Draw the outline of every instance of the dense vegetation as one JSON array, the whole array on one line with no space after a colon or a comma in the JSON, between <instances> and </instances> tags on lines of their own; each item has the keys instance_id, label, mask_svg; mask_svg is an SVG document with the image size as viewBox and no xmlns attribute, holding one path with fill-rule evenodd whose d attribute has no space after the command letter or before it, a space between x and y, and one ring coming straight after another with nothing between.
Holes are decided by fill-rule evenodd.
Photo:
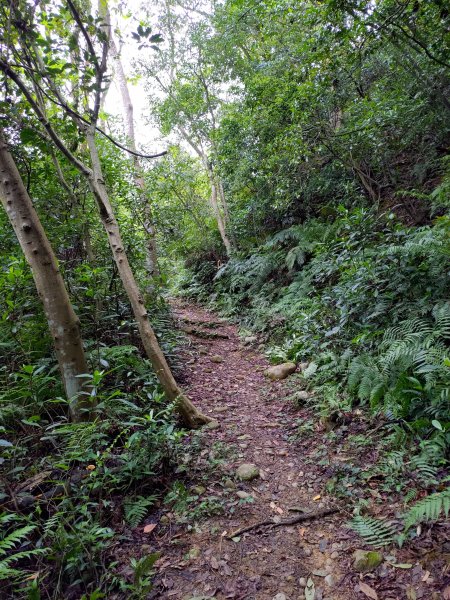
<instances>
[{"instance_id":1,"label":"dense vegetation","mask_svg":"<svg viewBox=\"0 0 450 600\"><path fill-rule=\"evenodd\" d=\"M144 4L138 17L128 8L102 5L98 14L83 2L45 0L37 6L25 1L3 4L0 10L1 136L0 291L0 410L2 458L0 576L11 597L94 598L119 591L126 597L147 597L154 557L132 565L134 584L111 559L115 535L126 536L167 493L184 448L185 429L206 422L174 381L182 378L179 334L175 332L167 297L180 294L210 305L240 325L244 334L256 333L272 361L306 363L301 384L311 393L307 402L320 419L338 420L356 409L386 426L390 437L384 451L396 456L398 491L404 495L410 482L424 501L408 519L404 535L425 516L437 518L450 504L445 486L450 443L450 214L450 81L449 10L443 0L327 0L323 2L230 0L218 3L174 2ZM123 122L105 113L104 96L123 68L113 37L136 54L132 73L147 90L149 121L161 131L167 151L161 158L150 158L151 138L139 150L126 102ZM78 347L79 370L68 378L56 324L62 303L72 320L69 343ZM37 230L40 221L48 242L36 242L37 256L47 244L52 254L40 263L27 253L26 226ZM23 184L15 212L10 158L16 164ZM36 212L24 213L24 197L30 197ZM126 20L132 23L132 32L120 33ZM58 304L46 301L60 289ZM177 497L176 487L169 491L169 502ZM41 271L54 263L52 276Z\"/></svg>"}]
</instances>

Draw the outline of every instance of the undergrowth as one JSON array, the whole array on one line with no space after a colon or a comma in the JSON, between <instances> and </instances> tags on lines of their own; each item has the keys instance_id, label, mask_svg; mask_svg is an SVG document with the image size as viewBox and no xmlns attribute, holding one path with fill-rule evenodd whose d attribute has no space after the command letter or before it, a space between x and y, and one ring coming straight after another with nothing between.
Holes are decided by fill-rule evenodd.
<instances>
[{"instance_id":1,"label":"undergrowth","mask_svg":"<svg viewBox=\"0 0 450 600\"><path fill-rule=\"evenodd\" d=\"M245 331L254 331L268 346L268 356L275 363L291 360L301 365L301 374L297 375L297 386L309 394L293 394L293 400L300 407L306 403L322 421L329 421L332 428L344 424L355 409L376 423L388 424L373 441L382 450L369 472L347 471L344 475L345 482L360 481L370 476L383 477L386 494L396 494L410 502L421 498L404 516L404 534L410 537L412 525L426 515L435 519L448 512L448 492L438 491L446 476L450 445L450 304L448 300L450 243L448 216L437 216L431 225L411 228L405 226L391 213L380 214L364 208L350 209L339 207L333 221L313 219L278 232L252 251L235 255L211 277L211 265L190 263L190 271L181 292L209 304L239 322ZM362 514L354 527L380 545L394 539L394 531ZM317 430L313 424L302 420L301 435L312 435ZM345 488L331 484L330 491L339 495ZM355 447L364 446L366 440L362 435Z\"/></svg>"}]
</instances>

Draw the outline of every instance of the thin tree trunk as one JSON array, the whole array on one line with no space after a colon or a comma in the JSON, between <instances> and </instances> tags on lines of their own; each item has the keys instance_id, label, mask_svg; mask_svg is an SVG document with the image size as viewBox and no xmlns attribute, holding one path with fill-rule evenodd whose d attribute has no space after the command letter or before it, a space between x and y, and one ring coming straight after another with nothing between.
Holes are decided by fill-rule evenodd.
<instances>
[{"instance_id":1,"label":"thin tree trunk","mask_svg":"<svg viewBox=\"0 0 450 600\"><path fill-rule=\"evenodd\" d=\"M14 162L3 136L0 131L0 191L1 201L15 232L26 259L31 268L37 291L42 303L52 337L62 379L69 405L72 421L79 421L89 417L89 410L93 408L93 399L90 395L89 377L84 377L88 372L80 331L79 321L73 309L52 248Z\"/></svg>"},{"instance_id":2,"label":"thin tree trunk","mask_svg":"<svg viewBox=\"0 0 450 600\"><path fill-rule=\"evenodd\" d=\"M179 126L179 130L182 136L185 140L193 149L201 160L206 172L210 183L211 189L210 203L216 218L219 231L228 256L230 256L232 252L232 245L226 231L226 223L218 202L218 190L216 178L211 165L205 153L201 147L199 147L185 129ZM226 209L224 205L224 212Z\"/></svg>"},{"instance_id":3,"label":"thin tree trunk","mask_svg":"<svg viewBox=\"0 0 450 600\"><path fill-rule=\"evenodd\" d=\"M91 128L87 133L87 140L91 158L92 168L92 174L89 180L90 186L99 208L101 220L107 233L108 239L118 271L120 277L130 302L145 350L168 400L174 402L184 424L191 428L196 428L212 420L200 413L188 398L183 393L176 382L158 343L157 339L149 321L144 302L129 263L121 237L120 230L113 211L103 179L99 155L95 142L95 133Z\"/></svg>"},{"instance_id":4,"label":"thin tree trunk","mask_svg":"<svg viewBox=\"0 0 450 600\"><path fill-rule=\"evenodd\" d=\"M136 188L138 189L144 214L144 228L146 235L146 269L151 282L159 277L158 256L155 230L150 200L146 192L142 166L137 156L133 156L131 160L133 164L133 177ZM128 143L131 150L136 151L137 147L134 124L134 110L125 73L123 67L114 39L111 36L110 40L109 51L115 63L115 73L121 94L125 124L126 135L128 139Z\"/></svg>"},{"instance_id":5,"label":"thin tree trunk","mask_svg":"<svg viewBox=\"0 0 450 600\"><path fill-rule=\"evenodd\" d=\"M218 190L216 182L212 173L209 172L209 176L211 188L211 193L210 202L217 220L218 228L223 242L228 256L232 255L231 254L231 243L226 233L226 228L223 216L219 206L218 199Z\"/></svg>"}]
</instances>

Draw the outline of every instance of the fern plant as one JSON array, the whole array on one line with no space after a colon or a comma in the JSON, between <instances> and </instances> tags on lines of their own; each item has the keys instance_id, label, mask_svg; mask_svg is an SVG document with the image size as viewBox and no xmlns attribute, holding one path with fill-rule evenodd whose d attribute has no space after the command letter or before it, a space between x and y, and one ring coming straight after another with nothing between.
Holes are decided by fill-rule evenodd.
<instances>
[{"instance_id":1,"label":"fern plant","mask_svg":"<svg viewBox=\"0 0 450 600\"><path fill-rule=\"evenodd\" d=\"M24 578L28 573L14 565L24 559L29 560L30 558L45 554L48 550L44 548L25 550L17 550L17 548L29 541L29 536L36 530L36 526L28 525L14 529L8 533L6 533L9 524L20 520L19 516L13 513L7 513L0 516L0 531L5 531L0 540L0 580L17 579Z\"/></svg>"},{"instance_id":2,"label":"fern plant","mask_svg":"<svg viewBox=\"0 0 450 600\"><path fill-rule=\"evenodd\" d=\"M147 516L148 510L155 502L157 497L153 495L148 497L139 496L126 498L124 502L124 514L127 524L132 528L137 527L144 519Z\"/></svg>"},{"instance_id":3,"label":"fern plant","mask_svg":"<svg viewBox=\"0 0 450 600\"><path fill-rule=\"evenodd\" d=\"M362 356L354 360L349 368L348 381L349 388L357 393L359 399L368 401L373 408L383 407L391 410L396 414L405 418L423 416L431 412L435 418L441 418L445 421L449 420L450 412L447 403L450 384L449 361L447 344L450 337L450 302L434 306L431 318L412 318L401 322L396 326L386 330L378 357Z\"/></svg>"},{"instance_id":4,"label":"fern plant","mask_svg":"<svg viewBox=\"0 0 450 600\"><path fill-rule=\"evenodd\" d=\"M355 531L358 535L364 539L367 544L376 548L384 546L392 543L396 536L396 531L394 525L388 522L369 517L358 515L353 518L348 524L349 527Z\"/></svg>"},{"instance_id":5,"label":"fern plant","mask_svg":"<svg viewBox=\"0 0 450 600\"><path fill-rule=\"evenodd\" d=\"M405 533L412 527L422 522L438 520L442 514L447 518L450 512L450 488L441 492L437 492L426 497L413 505L404 516Z\"/></svg>"}]
</instances>

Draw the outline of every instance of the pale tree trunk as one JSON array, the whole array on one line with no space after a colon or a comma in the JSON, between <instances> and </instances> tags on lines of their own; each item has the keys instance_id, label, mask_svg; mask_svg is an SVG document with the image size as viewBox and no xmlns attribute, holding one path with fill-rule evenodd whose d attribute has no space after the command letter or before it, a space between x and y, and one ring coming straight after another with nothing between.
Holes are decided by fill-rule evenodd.
<instances>
[{"instance_id":1,"label":"pale tree trunk","mask_svg":"<svg viewBox=\"0 0 450 600\"><path fill-rule=\"evenodd\" d=\"M151 362L156 375L169 401L174 402L184 424L191 428L196 428L212 420L200 413L179 387L163 354L149 320L142 296L129 263L121 237L120 231L110 202L103 178L99 156L95 141L95 132L91 127L87 133L87 140L91 158L92 168L92 174L89 179L90 186L97 203L99 209L101 220L107 233L108 239L118 271L121 280L131 305L145 350Z\"/></svg>"},{"instance_id":2,"label":"pale tree trunk","mask_svg":"<svg viewBox=\"0 0 450 600\"><path fill-rule=\"evenodd\" d=\"M158 256L155 230L150 200L146 192L142 166L137 156L132 156L133 168L133 177L135 186L139 190L139 194L143 208L143 225L146 235L146 269L151 282L159 277ZM114 39L111 36L110 40L109 51L115 63L115 73L119 87L122 99L126 135L130 149L136 152L137 148L134 124L134 110L125 73L123 67Z\"/></svg>"},{"instance_id":3,"label":"pale tree trunk","mask_svg":"<svg viewBox=\"0 0 450 600\"><path fill-rule=\"evenodd\" d=\"M215 216L220 234L228 256L232 254L232 245L226 231L227 223L226 218L228 211L226 203L223 206L224 215L218 200L218 193L221 200L225 201L222 185L216 176L205 152L192 138L183 127L179 127L179 131L184 139L192 148L201 160L207 174L211 189L210 204Z\"/></svg>"},{"instance_id":4,"label":"pale tree trunk","mask_svg":"<svg viewBox=\"0 0 450 600\"><path fill-rule=\"evenodd\" d=\"M228 227L230 223L230 215L227 201L226 199L224 190L222 182L220 178L218 178L218 189L221 202L224 212L225 222Z\"/></svg>"},{"instance_id":5,"label":"pale tree trunk","mask_svg":"<svg viewBox=\"0 0 450 600\"><path fill-rule=\"evenodd\" d=\"M214 178L211 174L209 178L210 179L211 193L210 202L213 210L216 217L218 228L228 256L232 255L231 254L231 244L229 239L226 233L226 229L224 219L218 203L218 187Z\"/></svg>"},{"instance_id":6,"label":"pale tree trunk","mask_svg":"<svg viewBox=\"0 0 450 600\"><path fill-rule=\"evenodd\" d=\"M90 393L88 371L80 331L80 324L71 304L55 255L12 157L0 131L0 195L2 204L14 229L20 245L31 270L38 294L41 300L51 333L65 391L68 400L72 421L78 421L89 418L89 412L94 406L94 401Z\"/></svg>"}]
</instances>

